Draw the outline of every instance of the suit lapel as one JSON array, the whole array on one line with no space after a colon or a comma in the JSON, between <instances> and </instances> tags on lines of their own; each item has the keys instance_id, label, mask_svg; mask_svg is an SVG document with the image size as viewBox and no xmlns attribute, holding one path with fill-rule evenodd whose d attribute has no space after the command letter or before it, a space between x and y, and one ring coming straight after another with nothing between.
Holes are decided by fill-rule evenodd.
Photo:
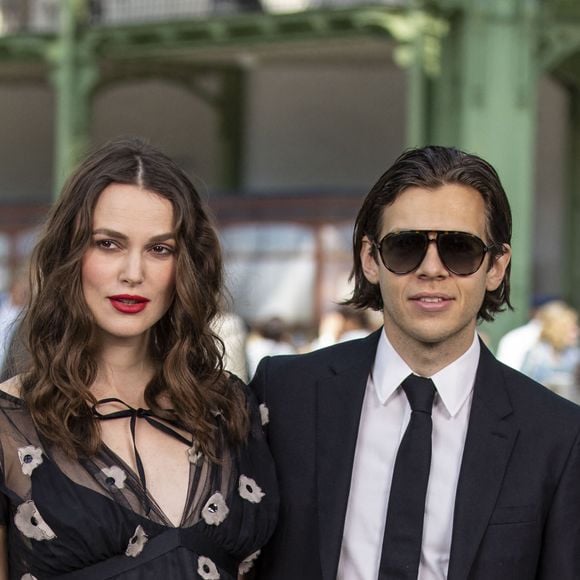
<instances>
[{"instance_id":1,"label":"suit lapel","mask_svg":"<svg viewBox=\"0 0 580 580\"><path fill-rule=\"evenodd\" d=\"M467 578L497 500L503 478L518 431L513 415L512 407L504 383L502 368L483 344L474 388L474 394L456 496L448 580L463 580Z\"/></svg>"},{"instance_id":2,"label":"suit lapel","mask_svg":"<svg viewBox=\"0 0 580 580\"><path fill-rule=\"evenodd\" d=\"M320 555L321 559L323 578L329 580L336 578L348 499L361 410L367 381L376 352L377 344L381 331L377 331L362 341L356 341L342 359L332 365L330 375L319 381L317 388L317 435L316 448Z\"/></svg>"}]
</instances>

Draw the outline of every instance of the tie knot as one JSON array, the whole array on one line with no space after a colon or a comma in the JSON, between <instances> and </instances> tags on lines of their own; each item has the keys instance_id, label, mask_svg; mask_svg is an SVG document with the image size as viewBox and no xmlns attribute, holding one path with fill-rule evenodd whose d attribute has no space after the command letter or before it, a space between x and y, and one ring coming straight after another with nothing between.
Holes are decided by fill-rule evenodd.
<instances>
[{"instance_id":1,"label":"tie knot","mask_svg":"<svg viewBox=\"0 0 580 580\"><path fill-rule=\"evenodd\" d=\"M431 414L435 392L434 382L430 379L411 374L402 382L402 387L407 397L412 410L429 414Z\"/></svg>"}]
</instances>

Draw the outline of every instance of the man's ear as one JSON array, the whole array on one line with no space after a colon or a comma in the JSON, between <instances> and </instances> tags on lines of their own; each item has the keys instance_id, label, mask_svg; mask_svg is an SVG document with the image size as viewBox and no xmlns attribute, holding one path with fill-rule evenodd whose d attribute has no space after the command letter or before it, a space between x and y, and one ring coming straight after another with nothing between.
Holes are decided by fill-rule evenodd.
<instances>
[{"instance_id":1,"label":"man's ear","mask_svg":"<svg viewBox=\"0 0 580 580\"><path fill-rule=\"evenodd\" d=\"M503 253L495 258L492 258L491 266L487 272L486 277L486 290L491 292L497 289L503 281L508 264L509 265L511 258L511 247L507 244L503 244Z\"/></svg>"},{"instance_id":2,"label":"man's ear","mask_svg":"<svg viewBox=\"0 0 580 580\"><path fill-rule=\"evenodd\" d=\"M379 276L380 268L375 257L376 251L368 237L364 236L362 240L362 244L360 254L362 268L365 278L372 284L379 284Z\"/></svg>"}]
</instances>

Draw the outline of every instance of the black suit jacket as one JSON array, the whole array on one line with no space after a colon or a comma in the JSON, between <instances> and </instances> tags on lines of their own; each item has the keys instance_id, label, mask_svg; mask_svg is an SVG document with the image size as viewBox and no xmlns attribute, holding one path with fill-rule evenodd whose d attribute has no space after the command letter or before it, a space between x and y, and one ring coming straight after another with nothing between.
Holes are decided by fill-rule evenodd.
<instances>
[{"instance_id":1,"label":"black suit jacket","mask_svg":"<svg viewBox=\"0 0 580 580\"><path fill-rule=\"evenodd\" d=\"M482 347L456 498L448 580L580 580L580 407L561 398L521 374L498 362L482 343ZM280 488L281 510L277 530L258 561L259 580L330 580L336 578L360 416L366 385L376 352L380 330L368 337L304 355L264 358L251 385L260 401L269 408L268 438L277 467Z\"/></svg>"}]
</instances>

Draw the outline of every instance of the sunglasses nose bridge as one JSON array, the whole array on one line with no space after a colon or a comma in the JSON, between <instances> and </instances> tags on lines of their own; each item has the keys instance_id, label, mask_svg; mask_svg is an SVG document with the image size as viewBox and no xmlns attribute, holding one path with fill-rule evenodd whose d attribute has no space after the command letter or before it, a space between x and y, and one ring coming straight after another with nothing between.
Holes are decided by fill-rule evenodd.
<instances>
[{"instance_id":1,"label":"sunglasses nose bridge","mask_svg":"<svg viewBox=\"0 0 580 580\"><path fill-rule=\"evenodd\" d=\"M425 235L425 243L423 255L421 260L417 267L419 271L423 270L431 272L439 271L442 270L449 271L442 258L439 241L440 238L438 232L427 232ZM431 247L434 243L435 247L433 251L431 251ZM434 259L436 263L432 263Z\"/></svg>"}]
</instances>

